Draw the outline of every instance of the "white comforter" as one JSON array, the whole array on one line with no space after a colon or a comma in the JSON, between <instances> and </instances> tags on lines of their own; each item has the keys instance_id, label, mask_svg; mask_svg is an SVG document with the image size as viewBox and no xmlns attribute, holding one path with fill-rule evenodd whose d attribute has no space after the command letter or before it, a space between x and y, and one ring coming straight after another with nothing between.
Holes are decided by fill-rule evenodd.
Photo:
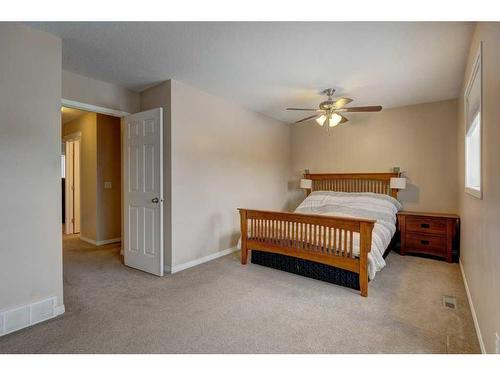
<instances>
[{"instance_id":1,"label":"white comforter","mask_svg":"<svg viewBox=\"0 0 500 375\"><path fill-rule=\"evenodd\" d=\"M350 217L371 219L376 221L372 235L372 244L371 251L368 255L368 271L370 279L374 278L377 271L381 270L386 265L383 255L389 244L396 230L396 214L401 208L401 204L395 199L387 195L371 193L348 193L324 191L315 191L310 194L300 205L295 212L300 213ZM353 251L355 255L359 255L359 233L354 233L353 238Z\"/></svg>"}]
</instances>

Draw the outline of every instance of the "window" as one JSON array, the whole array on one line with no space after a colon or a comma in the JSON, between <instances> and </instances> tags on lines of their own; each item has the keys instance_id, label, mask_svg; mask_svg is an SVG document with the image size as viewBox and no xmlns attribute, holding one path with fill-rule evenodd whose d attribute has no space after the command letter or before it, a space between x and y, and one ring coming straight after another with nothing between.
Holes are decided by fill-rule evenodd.
<instances>
[{"instance_id":1,"label":"window","mask_svg":"<svg viewBox=\"0 0 500 375\"><path fill-rule=\"evenodd\" d=\"M465 191L470 194L478 198L482 199L482 153L481 149L482 139L482 115L481 117L482 95L481 64L481 47L480 47L465 93L465 116L466 122L465 127L466 131L465 138Z\"/></svg>"},{"instance_id":2,"label":"window","mask_svg":"<svg viewBox=\"0 0 500 375\"><path fill-rule=\"evenodd\" d=\"M472 189L479 191L481 190L481 152L481 135L480 113L478 113L472 122L466 136L466 172L467 170L466 176L467 180L466 183L466 187Z\"/></svg>"}]
</instances>

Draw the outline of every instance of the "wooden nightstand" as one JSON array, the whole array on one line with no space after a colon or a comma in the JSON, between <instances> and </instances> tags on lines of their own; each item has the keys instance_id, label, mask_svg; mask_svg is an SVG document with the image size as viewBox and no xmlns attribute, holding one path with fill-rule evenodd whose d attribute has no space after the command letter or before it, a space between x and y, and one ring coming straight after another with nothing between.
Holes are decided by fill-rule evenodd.
<instances>
[{"instance_id":1,"label":"wooden nightstand","mask_svg":"<svg viewBox=\"0 0 500 375\"><path fill-rule=\"evenodd\" d=\"M403 256L408 253L432 255L443 258L448 262L452 262L453 258L453 251L456 247L458 243L459 229L459 215L447 214L402 211L397 214L398 220L398 227L401 237L401 243L400 252Z\"/></svg>"}]
</instances>

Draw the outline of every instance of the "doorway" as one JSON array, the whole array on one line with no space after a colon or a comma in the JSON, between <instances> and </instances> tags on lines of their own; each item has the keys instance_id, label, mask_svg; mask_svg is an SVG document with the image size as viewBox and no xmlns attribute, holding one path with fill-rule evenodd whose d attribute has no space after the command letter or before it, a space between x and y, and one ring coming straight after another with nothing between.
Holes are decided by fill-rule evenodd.
<instances>
[{"instance_id":1,"label":"doorway","mask_svg":"<svg viewBox=\"0 0 500 375\"><path fill-rule=\"evenodd\" d=\"M76 235L81 240L95 246L121 242L122 223L121 202L121 121L119 117L106 115L94 112L63 107L61 109L61 137L63 144L65 166L64 191L64 235Z\"/></svg>"},{"instance_id":2,"label":"doorway","mask_svg":"<svg viewBox=\"0 0 500 375\"><path fill-rule=\"evenodd\" d=\"M79 110L62 106L61 111L61 134L64 153L65 166L64 177L64 234L75 236L91 245L98 246L114 243L119 245L122 235L121 216L121 121L119 117L100 114L95 112Z\"/></svg>"},{"instance_id":3,"label":"doorway","mask_svg":"<svg viewBox=\"0 0 500 375\"><path fill-rule=\"evenodd\" d=\"M111 244L123 257L122 261L125 265L160 276L164 274L163 251L163 115L161 107L132 115L87 104L63 100L62 113L62 135L65 165L64 214L66 221L71 225L65 225L65 236L71 236L73 250L75 238L97 247ZM70 121L64 121L71 113L76 117ZM78 248L86 248L76 244Z\"/></svg>"}]
</instances>

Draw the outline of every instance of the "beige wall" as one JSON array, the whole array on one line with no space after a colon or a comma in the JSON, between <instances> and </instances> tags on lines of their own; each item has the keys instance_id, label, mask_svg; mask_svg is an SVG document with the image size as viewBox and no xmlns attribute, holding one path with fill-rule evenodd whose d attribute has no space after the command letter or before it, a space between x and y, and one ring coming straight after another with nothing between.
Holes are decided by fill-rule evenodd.
<instances>
[{"instance_id":1,"label":"beige wall","mask_svg":"<svg viewBox=\"0 0 500 375\"><path fill-rule=\"evenodd\" d=\"M462 222L461 229L461 260L479 324L485 350L489 353L495 353L495 332L500 333L500 218L500 78L499 70L500 64L500 23L478 23L471 45L468 60L468 65L464 79L464 88L469 79L473 63L481 40L483 41L482 67L483 71L483 117L483 153L483 199L478 199L464 192L464 139L465 129L463 100L460 100L458 111L459 118L458 145L459 161L458 166L459 180L458 184L460 213Z\"/></svg>"},{"instance_id":2,"label":"beige wall","mask_svg":"<svg viewBox=\"0 0 500 375\"><path fill-rule=\"evenodd\" d=\"M81 223L81 236L94 240L97 240L97 193L96 189L97 181L97 138L96 113L88 113L62 126L62 137L78 132L81 132L80 155L80 165Z\"/></svg>"},{"instance_id":3,"label":"beige wall","mask_svg":"<svg viewBox=\"0 0 500 375\"><path fill-rule=\"evenodd\" d=\"M290 131L287 125L176 81L171 80L141 93L141 110L164 107L164 158L166 266L175 267L235 246L239 236L239 224L238 207L263 208L281 210L288 206L288 182L290 178Z\"/></svg>"},{"instance_id":4,"label":"beige wall","mask_svg":"<svg viewBox=\"0 0 500 375\"><path fill-rule=\"evenodd\" d=\"M287 207L288 191L288 182L290 175L290 130L288 125L246 109L240 106L176 81L171 81L171 112L172 224L172 266L176 266L235 246L240 236L238 207L280 210Z\"/></svg>"},{"instance_id":5,"label":"beige wall","mask_svg":"<svg viewBox=\"0 0 500 375\"><path fill-rule=\"evenodd\" d=\"M62 137L77 132L81 132L81 236L96 241L100 241L118 238L121 236L121 146L120 119L115 117L92 113L88 113L62 126ZM112 189L104 189L104 181L112 182Z\"/></svg>"},{"instance_id":6,"label":"beige wall","mask_svg":"<svg viewBox=\"0 0 500 375\"><path fill-rule=\"evenodd\" d=\"M139 94L116 85L91 78L67 71L62 71L62 98L102 107L131 113L138 112L140 107L140 96Z\"/></svg>"},{"instance_id":7,"label":"beige wall","mask_svg":"<svg viewBox=\"0 0 500 375\"><path fill-rule=\"evenodd\" d=\"M61 223L60 140L61 58L61 39L19 24L0 23L0 198L0 311L29 304L50 297L57 297L57 307L63 304Z\"/></svg>"},{"instance_id":8,"label":"beige wall","mask_svg":"<svg viewBox=\"0 0 500 375\"><path fill-rule=\"evenodd\" d=\"M349 122L328 131L313 122L292 125L292 162L293 172L297 180L306 168L314 172L389 172L393 166L400 166L407 172L408 182L407 189L398 194L399 199L407 210L414 210L457 213L457 179L456 164L457 100L451 100L383 110L382 112L365 114L348 114ZM299 193L296 197L295 205L299 203L303 195Z\"/></svg>"},{"instance_id":9,"label":"beige wall","mask_svg":"<svg viewBox=\"0 0 500 375\"><path fill-rule=\"evenodd\" d=\"M98 220L97 241L121 238L121 128L120 130L121 122L120 118L97 114L97 214ZM104 187L105 182L111 182L112 188L107 190Z\"/></svg>"}]
</instances>

